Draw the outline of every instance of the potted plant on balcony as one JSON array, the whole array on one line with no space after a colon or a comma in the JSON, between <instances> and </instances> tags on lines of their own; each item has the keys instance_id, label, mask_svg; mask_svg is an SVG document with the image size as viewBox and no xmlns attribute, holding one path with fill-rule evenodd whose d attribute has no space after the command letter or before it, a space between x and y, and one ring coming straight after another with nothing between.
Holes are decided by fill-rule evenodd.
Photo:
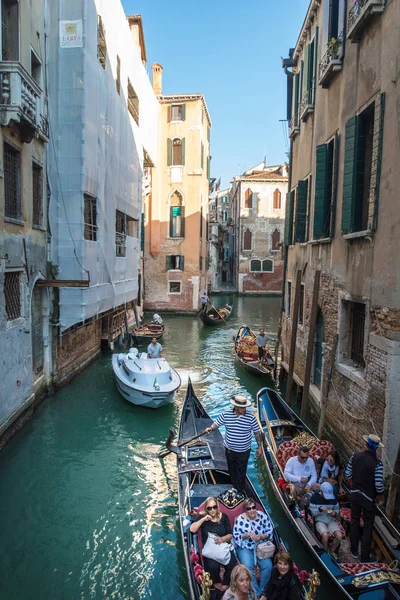
<instances>
[{"instance_id":1,"label":"potted plant on balcony","mask_svg":"<svg viewBox=\"0 0 400 600\"><path fill-rule=\"evenodd\" d=\"M338 58L338 53L339 47L341 44L340 40L336 38L332 37L327 43L327 48L329 56L333 59Z\"/></svg>"}]
</instances>

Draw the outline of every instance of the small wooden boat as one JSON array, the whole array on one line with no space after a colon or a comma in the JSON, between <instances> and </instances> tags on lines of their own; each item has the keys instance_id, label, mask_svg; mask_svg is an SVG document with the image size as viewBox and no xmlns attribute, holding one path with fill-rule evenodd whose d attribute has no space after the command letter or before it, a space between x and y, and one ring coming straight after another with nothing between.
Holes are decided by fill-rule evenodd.
<instances>
[{"instance_id":1,"label":"small wooden boat","mask_svg":"<svg viewBox=\"0 0 400 600\"><path fill-rule=\"evenodd\" d=\"M164 358L152 359L147 357L147 353L139 353L136 348L131 348L128 353L114 354L112 358L112 365L118 390L123 397L133 404L149 408L157 408L173 402L175 394L181 384L181 380L179 375L168 363Z\"/></svg>"},{"instance_id":2,"label":"small wooden boat","mask_svg":"<svg viewBox=\"0 0 400 600\"><path fill-rule=\"evenodd\" d=\"M226 322L230 318L233 308L233 298L232 301L228 304L229 308L225 306L218 309L211 305L207 305L206 310L202 309L199 314L200 317L204 324L213 326L216 325L220 325Z\"/></svg>"},{"instance_id":3,"label":"small wooden boat","mask_svg":"<svg viewBox=\"0 0 400 600\"><path fill-rule=\"evenodd\" d=\"M258 357L258 348L256 342L256 335L247 325L242 325L239 329L235 339L235 354L238 361L243 368L249 372L256 375L271 375L275 367L275 363L269 351L266 352L264 360L260 361Z\"/></svg>"},{"instance_id":4,"label":"small wooden boat","mask_svg":"<svg viewBox=\"0 0 400 600\"><path fill-rule=\"evenodd\" d=\"M297 455L300 445L307 445L310 449L310 456L325 458L334 447L328 440L319 440L307 426L285 402L277 392L271 389L263 388L257 394L259 416L265 435L264 456L269 476L273 489L287 516L307 547L313 554L327 574L346 598L372 600L395 600L400 598L400 572L398 568L400 557L400 534L381 510L377 509L373 538L373 548L377 555L379 562L361 564L350 555L349 531L351 510L349 490L346 488L346 497L340 500L340 523L345 535L338 551L338 560L325 550L315 529L313 520L307 509L303 511L291 495L283 475L285 463L292 456Z\"/></svg>"},{"instance_id":5,"label":"small wooden boat","mask_svg":"<svg viewBox=\"0 0 400 600\"><path fill-rule=\"evenodd\" d=\"M190 597L193 600L199 600L202 593L208 588L213 598L213 592L209 577L204 573L201 552L203 544L200 533L192 534L189 528L192 521L203 507L205 499L210 496L218 497L222 512L226 513L232 526L236 517L243 512L243 496L239 495L233 490L228 471L222 435L218 430L186 445L181 444L204 431L213 422L196 396L189 378L188 386L180 420L178 438L178 445L172 448L167 442L167 446L177 454L179 519L186 567L188 577ZM246 495L254 498L259 510L266 511L250 480L246 478ZM273 541L278 551L286 548L275 527L273 535Z\"/></svg>"},{"instance_id":6,"label":"small wooden boat","mask_svg":"<svg viewBox=\"0 0 400 600\"><path fill-rule=\"evenodd\" d=\"M163 335L165 330L165 326L163 323L159 324L155 323L144 323L130 331L132 338L134 344L138 346L144 345L150 343L154 336L158 341Z\"/></svg>"}]
</instances>

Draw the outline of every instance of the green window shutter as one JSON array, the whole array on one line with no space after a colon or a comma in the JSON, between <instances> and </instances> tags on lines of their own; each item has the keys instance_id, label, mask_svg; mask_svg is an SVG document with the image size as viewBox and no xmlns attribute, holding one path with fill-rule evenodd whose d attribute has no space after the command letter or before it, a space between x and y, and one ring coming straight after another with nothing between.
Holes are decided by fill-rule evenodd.
<instances>
[{"instance_id":1,"label":"green window shutter","mask_svg":"<svg viewBox=\"0 0 400 600\"><path fill-rule=\"evenodd\" d=\"M292 233L293 215L293 211L294 191L290 191L292 192L287 193L286 198L285 216L284 237L284 245L287 246L291 245L292 241Z\"/></svg>"},{"instance_id":2,"label":"green window shutter","mask_svg":"<svg viewBox=\"0 0 400 600\"><path fill-rule=\"evenodd\" d=\"M296 209L295 230L295 242L305 242L306 222L307 206L308 184L308 180L298 180L297 195Z\"/></svg>"},{"instance_id":3,"label":"green window shutter","mask_svg":"<svg viewBox=\"0 0 400 600\"><path fill-rule=\"evenodd\" d=\"M332 195L330 201L330 212L329 233L329 237L333 239L335 232L336 209L337 189L337 184L339 161L339 135L335 133L333 154L332 161L332 172L331 176L332 186Z\"/></svg>"},{"instance_id":4,"label":"green window shutter","mask_svg":"<svg viewBox=\"0 0 400 600\"><path fill-rule=\"evenodd\" d=\"M184 271L184 255L180 255L180 270L183 271Z\"/></svg>"},{"instance_id":5,"label":"green window shutter","mask_svg":"<svg viewBox=\"0 0 400 600\"><path fill-rule=\"evenodd\" d=\"M169 224L170 222L169 234L171 238L173 235L173 207L170 207L170 213L169 218L170 216Z\"/></svg>"},{"instance_id":6,"label":"green window shutter","mask_svg":"<svg viewBox=\"0 0 400 600\"><path fill-rule=\"evenodd\" d=\"M309 86L309 56L310 44L305 48L304 55L304 60L302 68L302 76L303 80L302 85L302 92L301 103L304 99L306 104L308 104L309 92L308 94Z\"/></svg>"},{"instance_id":7,"label":"green window shutter","mask_svg":"<svg viewBox=\"0 0 400 600\"><path fill-rule=\"evenodd\" d=\"M166 269L167 271L171 269L171 255L167 255L166 258Z\"/></svg>"},{"instance_id":8,"label":"green window shutter","mask_svg":"<svg viewBox=\"0 0 400 600\"><path fill-rule=\"evenodd\" d=\"M345 145L344 164L343 187L342 212L342 223L341 225L342 233L348 233L353 231L354 225L354 214L356 194L356 174L358 147L359 118L355 116L346 121L345 132Z\"/></svg>"},{"instance_id":9,"label":"green window shutter","mask_svg":"<svg viewBox=\"0 0 400 600\"><path fill-rule=\"evenodd\" d=\"M299 101L298 99L299 104L301 104L304 85L304 60L301 61L300 76L300 80L299 97Z\"/></svg>"},{"instance_id":10,"label":"green window shutter","mask_svg":"<svg viewBox=\"0 0 400 600\"><path fill-rule=\"evenodd\" d=\"M181 237L185 237L185 208L183 205L181 208Z\"/></svg>"},{"instance_id":11,"label":"green window shutter","mask_svg":"<svg viewBox=\"0 0 400 600\"><path fill-rule=\"evenodd\" d=\"M181 141L181 149L182 165L185 165L185 138L182 138Z\"/></svg>"},{"instance_id":12,"label":"green window shutter","mask_svg":"<svg viewBox=\"0 0 400 600\"><path fill-rule=\"evenodd\" d=\"M380 118L379 141L378 150L376 179L375 186L375 201L374 206L373 227L374 231L376 229L378 220L379 195L380 191L380 180L382 164L382 153L383 141L384 121L385 99L385 93L383 92L380 96Z\"/></svg>"},{"instance_id":13,"label":"green window shutter","mask_svg":"<svg viewBox=\"0 0 400 600\"><path fill-rule=\"evenodd\" d=\"M324 144L317 146L316 153L315 193L314 200L314 224L313 239L320 239L326 236L326 219L327 221L326 207L328 171L328 144Z\"/></svg>"},{"instance_id":14,"label":"green window shutter","mask_svg":"<svg viewBox=\"0 0 400 600\"><path fill-rule=\"evenodd\" d=\"M307 82L307 102L309 105L313 105L313 87L314 65L314 47L315 41L314 38L307 48L308 63Z\"/></svg>"},{"instance_id":15,"label":"green window shutter","mask_svg":"<svg viewBox=\"0 0 400 600\"><path fill-rule=\"evenodd\" d=\"M182 104L181 113L182 121L185 121L186 117L186 104Z\"/></svg>"},{"instance_id":16,"label":"green window shutter","mask_svg":"<svg viewBox=\"0 0 400 600\"><path fill-rule=\"evenodd\" d=\"M172 140L169 138L168 137L167 144L167 164L168 166L172 165Z\"/></svg>"},{"instance_id":17,"label":"green window shutter","mask_svg":"<svg viewBox=\"0 0 400 600\"><path fill-rule=\"evenodd\" d=\"M301 73L297 73L295 76L294 96L293 117L293 122L294 126L298 126L298 116L299 96L300 74Z\"/></svg>"},{"instance_id":18,"label":"green window shutter","mask_svg":"<svg viewBox=\"0 0 400 600\"><path fill-rule=\"evenodd\" d=\"M313 68L313 73L312 96L312 104L316 103L315 102L316 92L316 87L318 67L318 39L319 29L317 26L315 29L314 41L314 45Z\"/></svg>"},{"instance_id":19,"label":"green window shutter","mask_svg":"<svg viewBox=\"0 0 400 600\"><path fill-rule=\"evenodd\" d=\"M210 142L211 130L208 126L207 131L207 136L208 142Z\"/></svg>"},{"instance_id":20,"label":"green window shutter","mask_svg":"<svg viewBox=\"0 0 400 600\"><path fill-rule=\"evenodd\" d=\"M204 144L205 143L201 142L201 166L202 170L204 166Z\"/></svg>"}]
</instances>

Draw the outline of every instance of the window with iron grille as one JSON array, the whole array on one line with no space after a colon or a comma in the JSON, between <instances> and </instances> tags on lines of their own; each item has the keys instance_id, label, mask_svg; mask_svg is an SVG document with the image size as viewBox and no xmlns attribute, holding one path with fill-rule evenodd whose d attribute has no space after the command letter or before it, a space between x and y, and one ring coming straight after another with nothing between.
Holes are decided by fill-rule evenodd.
<instances>
[{"instance_id":1,"label":"window with iron grille","mask_svg":"<svg viewBox=\"0 0 400 600\"><path fill-rule=\"evenodd\" d=\"M84 239L92 241L97 241L97 199L87 194L84 194Z\"/></svg>"},{"instance_id":2,"label":"window with iron grille","mask_svg":"<svg viewBox=\"0 0 400 600\"><path fill-rule=\"evenodd\" d=\"M107 50L104 27L101 16L98 14L98 48L97 53L98 59L100 63L104 69L106 68Z\"/></svg>"},{"instance_id":3,"label":"window with iron grille","mask_svg":"<svg viewBox=\"0 0 400 600\"><path fill-rule=\"evenodd\" d=\"M5 217L16 219L21 219L21 167L20 152L8 143L4 142L4 183L5 205Z\"/></svg>"},{"instance_id":4,"label":"window with iron grille","mask_svg":"<svg viewBox=\"0 0 400 600\"><path fill-rule=\"evenodd\" d=\"M350 357L355 365L363 368L365 367L364 352L364 341L365 331L366 315L365 304L356 302L350 302Z\"/></svg>"},{"instance_id":5,"label":"window with iron grille","mask_svg":"<svg viewBox=\"0 0 400 600\"><path fill-rule=\"evenodd\" d=\"M116 256L122 257L126 256L126 218L125 214L119 211L116 211Z\"/></svg>"},{"instance_id":6,"label":"window with iron grille","mask_svg":"<svg viewBox=\"0 0 400 600\"><path fill-rule=\"evenodd\" d=\"M139 124L139 99L129 79L128 80L128 110L134 119L138 126Z\"/></svg>"},{"instance_id":7,"label":"window with iron grille","mask_svg":"<svg viewBox=\"0 0 400 600\"><path fill-rule=\"evenodd\" d=\"M116 87L118 94L120 94L121 86L120 74L121 70L121 63L120 58L117 54L117 59L116 78Z\"/></svg>"},{"instance_id":8,"label":"window with iron grille","mask_svg":"<svg viewBox=\"0 0 400 600\"><path fill-rule=\"evenodd\" d=\"M20 278L20 271L14 272L6 272L4 279L4 292L7 321L12 321L21 317L21 301Z\"/></svg>"},{"instance_id":9,"label":"window with iron grille","mask_svg":"<svg viewBox=\"0 0 400 600\"><path fill-rule=\"evenodd\" d=\"M33 215L33 219L32 224L35 226L43 226L43 170L41 166L33 162L32 165L32 193Z\"/></svg>"}]
</instances>

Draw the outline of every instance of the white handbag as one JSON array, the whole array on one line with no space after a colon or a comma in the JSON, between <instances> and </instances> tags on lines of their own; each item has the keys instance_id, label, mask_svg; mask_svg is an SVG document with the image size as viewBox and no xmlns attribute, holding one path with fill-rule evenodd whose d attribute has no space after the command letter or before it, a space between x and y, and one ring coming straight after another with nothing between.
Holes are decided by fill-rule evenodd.
<instances>
[{"instance_id":1,"label":"white handbag","mask_svg":"<svg viewBox=\"0 0 400 600\"><path fill-rule=\"evenodd\" d=\"M213 533L209 533L207 540L202 550L202 556L214 560L219 563L223 565L227 565L230 561L231 557L231 543L223 542L219 544L216 544L215 540L217 536Z\"/></svg>"}]
</instances>

